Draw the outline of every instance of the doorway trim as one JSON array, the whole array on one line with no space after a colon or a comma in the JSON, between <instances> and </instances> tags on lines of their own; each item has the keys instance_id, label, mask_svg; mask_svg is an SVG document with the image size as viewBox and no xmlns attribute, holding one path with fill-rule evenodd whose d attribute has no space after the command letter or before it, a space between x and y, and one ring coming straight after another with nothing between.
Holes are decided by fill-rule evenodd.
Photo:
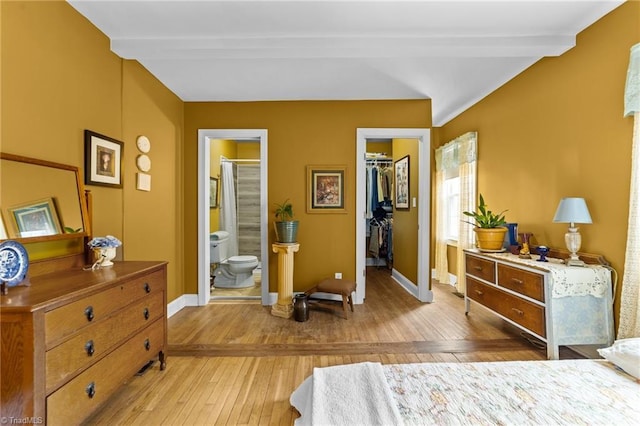
<instances>
[{"instance_id":1,"label":"doorway trim","mask_svg":"<svg viewBox=\"0 0 640 426\"><path fill-rule=\"evenodd\" d=\"M430 288L430 270L429 266L430 252L430 178L431 150L430 129L426 128L358 128L356 142L356 277L357 286L355 303L363 303L366 293L366 225L365 221L366 215L366 139L397 138L417 139L419 144L418 185L419 196L418 201L418 235L417 272L418 282L416 286L411 283L396 280L404 288L422 302L433 302L433 294Z\"/></svg>"},{"instance_id":2,"label":"doorway trim","mask_svg":"<svg viewBox=\"0 0 640 426\"><path fill-rule=\"evenodd\" d=\"M268 165L267 150L268 137L266 129L198 129L198 255L198 305L202 306L208 304L210 297L210 253L209 238L210 230L208 201L209 197L210 155L210 140L215 139L246 140L259 140L260 146L260 222L261 244L261 300L263 305L269 305L269 280L268 261L269 257L268 244L268 207L267 203L268 195Z\"/></svg>"}]
</instances>

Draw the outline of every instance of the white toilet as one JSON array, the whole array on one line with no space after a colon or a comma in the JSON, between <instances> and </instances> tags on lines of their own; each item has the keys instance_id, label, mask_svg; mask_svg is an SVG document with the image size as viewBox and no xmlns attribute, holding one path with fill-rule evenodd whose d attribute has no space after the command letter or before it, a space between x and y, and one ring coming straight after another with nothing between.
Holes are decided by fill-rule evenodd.
<instances>
[{"instance_id":1,"label":"white toilet","mask_svg":"<svg viewBox=\"0 0 640 426\"><path fill-rule=\"evenodd\" d=\"M210 264L216 264L214 286L224 288L242 288L254 286L253 270L259 265L258 257L247 255L232 256L227 259L227 249L229 233L225 231L217 231L210 234Z\"/></svg>"}]
</instances>

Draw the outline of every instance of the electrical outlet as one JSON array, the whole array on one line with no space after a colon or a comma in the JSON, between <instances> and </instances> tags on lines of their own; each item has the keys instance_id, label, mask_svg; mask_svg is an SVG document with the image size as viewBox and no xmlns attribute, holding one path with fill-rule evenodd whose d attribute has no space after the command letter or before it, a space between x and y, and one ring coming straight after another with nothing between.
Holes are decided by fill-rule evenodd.
<instances>
[{"instance_id":1,"label":"electrical outlet","mask_svg":"<svg viewBox=\"0 0 640 426\"><path fill-rule=\"evenodd\" d=\"M338 272L336 272L334 276L336 280L337 279L342 279L342 273Z\"/></svg>"}]
</instances>

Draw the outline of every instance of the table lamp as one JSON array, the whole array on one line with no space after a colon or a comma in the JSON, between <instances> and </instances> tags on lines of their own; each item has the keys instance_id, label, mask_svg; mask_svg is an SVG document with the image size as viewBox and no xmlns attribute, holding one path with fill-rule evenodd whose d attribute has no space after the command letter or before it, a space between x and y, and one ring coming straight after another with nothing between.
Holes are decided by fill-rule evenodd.
<instances>
[{"instance_id":1,"label":"table lamp","mask_svg":"<svg viewBox=\"0 0 640 426\"><path fill-rule=\"evenodd\" d=\"M592 220L584 198L571 197L567 197L561 199L554 217L553 222L560 223L570 223L568 231L565 235L565 243L567 248L570 253L570 257L565 262L567 266L585 266L584 262L580 260L577 254L581 246L581 236L575 224L580 223L591 224Z\"/></svg>"}]
</instances>

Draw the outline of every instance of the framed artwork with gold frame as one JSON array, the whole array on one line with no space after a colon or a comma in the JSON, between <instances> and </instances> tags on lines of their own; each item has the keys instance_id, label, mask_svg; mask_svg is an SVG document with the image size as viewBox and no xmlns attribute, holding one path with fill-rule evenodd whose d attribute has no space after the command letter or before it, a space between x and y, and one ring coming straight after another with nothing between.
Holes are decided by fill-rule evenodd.
<instances>
[{"instance_id":1,"label":"framed artwork with gold frame","mask_svg":"<svg viewBox=\"0 0 640 426\"><path fill-rule=\"evenodd\" d=\"M346 166L342 165L307 165L307 202L306 209L307 213L346 213L345 196Z\"/></svg>"}]
</instances>

